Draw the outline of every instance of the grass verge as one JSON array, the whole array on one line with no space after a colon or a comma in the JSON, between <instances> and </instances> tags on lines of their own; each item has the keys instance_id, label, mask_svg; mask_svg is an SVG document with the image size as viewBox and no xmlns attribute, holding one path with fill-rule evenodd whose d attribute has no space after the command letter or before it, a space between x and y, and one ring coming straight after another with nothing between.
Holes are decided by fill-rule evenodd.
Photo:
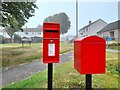
<instances>
[{"instance_id":1,"label":"grass verge","mask_svg":"<svg viewBox=\"0 0 120 90\"><path fill-rule=\"evenodd\" d=\"M24 63L31 62L37 59L40 59L42 56L42 43L34 43L30 46L27 44L25 44L23 48L21 45L22 44L3 44L2 47L2 55L1 53L2 57L1 55L2 59L2 67L6 67L18 65ZM71 43L61 43L61 47L60 52L61 54L69 51L73 49L73 44Z\"/></svg>"},{"instance_id":2,"label":"grass verge","mask_svg":"<svg viewBox=\"0 0 120 90\"><path fill-rule=\"evenodd\" d=\"M53 88L84 88L85 86L85 75L81 75L74 69L73 65L73 61L71 61L66 63L65 63L58 66L54 68L53 75ZM93 76L92 80L93 86L91 87L96 88L118 88L118 73L120 73L120 69L118 69L118 61L116 60L108 60L107 63L106 67L107 69L107 73L105 74L91 75ZM13 84L10 84L4 87L5 88L47 88L47 70L45 70L39 73L37 73L30 77L26 79ZM4 88L3 90L5 90Z\"/></svg>"}]
</instances>

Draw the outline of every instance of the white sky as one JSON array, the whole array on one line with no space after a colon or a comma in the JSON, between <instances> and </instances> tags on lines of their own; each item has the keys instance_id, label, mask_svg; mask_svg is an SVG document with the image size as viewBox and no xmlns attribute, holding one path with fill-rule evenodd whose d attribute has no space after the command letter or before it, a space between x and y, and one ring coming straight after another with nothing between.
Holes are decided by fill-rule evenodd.
<instances>
[{"instance_id":1,"label":"white sky","mask_svg":"<svg viewBox=\"0 0 120 90\"><path fill-rule=\"evenodd\" d=\"M79 25L79 29L83 27L88 24L89 20L93 21L92 22L100 18L104 20L109 23L113 21L116 21L118 18L118 3L117 1L119 0L114 0L114 3L113 0L98 0L96 3L95 0L89 0L89 3L88 0L84 0L84 2L81 1L83 0L78 0L80 1L79 4L79 20L78 18ZM28 23L23 27L27 26L28 27L33 27L33 28L38 26L40 24L42 25L43 22L46 17L53 15L57 13L64 12L67 14L70 19L71 23L71 28L68 33L68 34L72 34L75 35L76 27L76 10L75 6L76 4L75 0L69 0L69 3L68 1L64 2L64 0L57 1L53 0L50 0L52 2L47 2L48 0L46 1L47 0L42 1L44 0L38 0L37 3L36 3L39 9L36 9L35 16L30 18L28 21Z\"/></svg>"}]
</instances>

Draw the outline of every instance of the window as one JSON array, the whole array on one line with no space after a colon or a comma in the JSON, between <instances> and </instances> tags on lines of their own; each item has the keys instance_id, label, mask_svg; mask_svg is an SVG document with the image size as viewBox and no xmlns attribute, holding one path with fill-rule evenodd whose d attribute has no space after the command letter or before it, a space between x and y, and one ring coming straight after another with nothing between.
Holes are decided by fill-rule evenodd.
<instances>
[{"instance_id":1,"label":"window","mask_svg":"<svg viewBox=\"0 0 120 90\"><path fill-rule=\"evenodd\" d=\"M26 36L28 33L29 32L26 32Z\"/></svg>"},{"instance_id":2,"label":"window","mask_svg":"<svg viewBox=\"0 0 120 90\"><path fill-rule=\"evenodd\" d=\"M82 35L83 35L83 33L79 33Z\"/></svg>"},{"instance_id":3,"label":"window","mask_svg":"<svg viewBox=\"0 0 120 90\"><path fill-rule=\"evenodd\" d=\"M86 32L88 32L88 26L86 29Z\"/></svg>"},{"instance_id":4,"label":"window","mask_svg":"<svg viewBox=\"0 0 120 90\"><path fill-rule=\"evenodd\" d=\"M114 39L114 31L111 31L110 33L110 37L113 37Z\"/></svg>"},{"instance_id":5,"label":"window","mask_svg":"<svg viewBox=\"0 0 120 90\"><path fill-rule=\"evenodd\" d=\"M31 33L34 35L34 32Z\"/></svg>"},{"instance_id":6,"label":"window","mask_svg":"<svg viewBox=\"0 0 120 90\"><path fill-rule=\"evenodd\" d=\"M82 31L85 32L85 29Z\"/></svg>"},{"instance_id":7,"label":"window","mask_svg":"<svg viewBox=\"0 0 120 90\"><path fill-rule=\"evenodd\" d=\"M41 34L41 32L38 32L38 34Z\"/></svg>"}]
</instances>

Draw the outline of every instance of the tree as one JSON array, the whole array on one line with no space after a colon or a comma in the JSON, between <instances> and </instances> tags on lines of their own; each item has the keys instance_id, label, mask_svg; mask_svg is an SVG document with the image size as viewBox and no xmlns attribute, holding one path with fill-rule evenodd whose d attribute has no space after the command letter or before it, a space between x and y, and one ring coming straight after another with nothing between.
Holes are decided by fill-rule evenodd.
<instances>
[{"instance_id":1,"label":"tree","mask_svg":"<svg viewBox=\"0 0 120 90\"><path fill-rule=\"evenodd\" d=\"M3 44L4 42L4 36L0 35L0 44Z\"/></svg>"},{"instance_id":2,"label":"tree","mask_svg":"<svg viewBox=\"0 0 120 90\"><path fill-rule=\"evenodd\" d=\"M14 42L19 43L21 42L21 37L19 35L15 34L14 35Z\"/></svg>"},{"instance_id":3,"label":"tree","mask_svg":"<svg viewBox=\"0 0 120 90\"><path fill-rule=\"evenodd\" d=\"M9 31L11 32L12 36L14 32L19 30L21 29L22 31L22 28L21 28L27 21L30 17L34 16L35 10L35 8L39 8L32 2L2 2L2 6L1 13L2 21L1 26L5 28L6 28L7 33ZM12 30L10 31L10 29L11 27Z\"/></svg>"},{"instance_id":4,"label":"tree","mask_svg":"<svg viewBox=\"0 0 120 90\"><path fill-rule=\"evenodd\" d=\"M44 22L55 22L60 23L61 33L62 34L63 34L67 33L71 26L70 23L71 25L71 23L68 16L67 17L66 13L62 12L63 13L59 13L52 16L50 16L46 18L45 18Z\"/></svg>"}]
</instances>

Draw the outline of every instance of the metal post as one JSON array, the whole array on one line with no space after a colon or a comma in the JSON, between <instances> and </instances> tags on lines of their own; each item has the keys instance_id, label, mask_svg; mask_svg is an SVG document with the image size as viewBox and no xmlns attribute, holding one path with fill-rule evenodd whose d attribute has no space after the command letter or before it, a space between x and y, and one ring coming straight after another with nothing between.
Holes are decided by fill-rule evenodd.
<instances>
[{"instance_id":1,"label":"metal post","mask_svg":"<svg viewBox=\"0 0 120 90\"><path fill-rule=\"evenodd\" d=\"M86 90L92 90L92 74L86 74Z\"/></svg>"},{"instance_id":2,"label":"metal post","mask_svg":"<svg viewBox=\"0 0 120 90\"><path fill-rule=\"evenodd\" d=\"M48 63L48 90L52 90L52 77L53 67L53 63Z\"/></svg>"},{"instance_id":3,"label":"metal post","mask_svg":"<svg viewBox=\"0 0 120 90\"><path fill-rule=\"evenodd\" d=\"M76 0L76 38L78 38L78 0Z\"/></svg>"}]
</instances>

